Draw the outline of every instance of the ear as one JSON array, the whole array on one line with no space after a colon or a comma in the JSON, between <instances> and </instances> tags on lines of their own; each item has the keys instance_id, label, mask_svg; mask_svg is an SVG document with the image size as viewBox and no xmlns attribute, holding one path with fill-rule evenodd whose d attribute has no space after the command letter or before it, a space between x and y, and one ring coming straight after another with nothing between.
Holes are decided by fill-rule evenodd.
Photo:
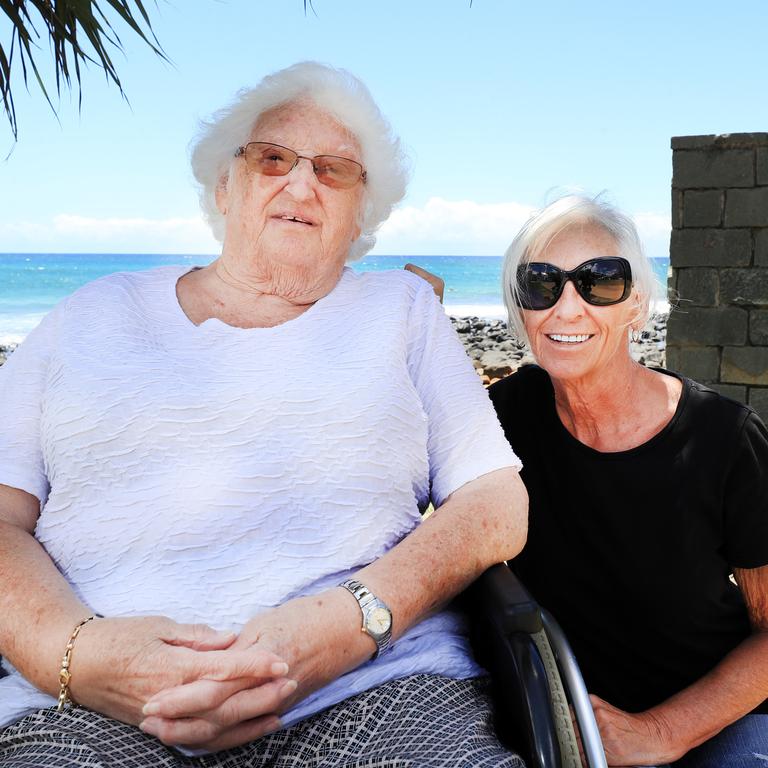
<instances>
[{"instance_id":1,"label":"ear","mask_svg":"<svg viewBox=\"0 0 768 768\"><path fill-rule=\"evenodd\" d=\"M650 301L649 297L641 295L634 287L630 299L634 302L635 308L634 317L631 322L632 330L641 331L644 326L646 321L649 316L649 305Z\"/></svg>"},{"instance_id":2,"label":"ear","mask_svg":"<svg viewBox=\"0 0 768 768\"><path fill-rule=\"evenodd\" d=\"M217 208L222 215L227 215L229 194L228 187L228 173L221 176L217 184L215 191L215 200Z\"/></svg>"},{"instance_id":3,"label":"ear","mask_svg":"<svg viewBox=\"0 0 768 768\"><path fill-rule=\"evenodd\" d=\"M362 226L365 215L369 208L370 204L366 196L362 195L359 201L355 217L355 223L351 235L350 242L355 242L360 236L362 232Z\"/></svg>"}]
</instances>

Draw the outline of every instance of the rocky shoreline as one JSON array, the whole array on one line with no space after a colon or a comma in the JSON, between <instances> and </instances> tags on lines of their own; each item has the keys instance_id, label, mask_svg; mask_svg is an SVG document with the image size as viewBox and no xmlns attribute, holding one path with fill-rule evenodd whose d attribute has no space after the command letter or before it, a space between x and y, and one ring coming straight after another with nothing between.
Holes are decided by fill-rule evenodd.
<instances>
[{"instance_id":1,"label":"rocky shoreline","mask_svg":"<svg viewBox=\"0 0 768 768\"><path fill-rule=\"evenodd\" d=\"M8 356L15 349L17 345L13 344L14 345L0 345L0 365L2 365L6 360Z\"/></svg>"},{"instance_id":2,"label":"rocky shoreline","mask_svg":"<svg viewBox=\"0 0 768 768\"><path fill-rule=\"evenodd\" d=\"M488 384L513 372L522 365L535 362L527 348L520 348L514 338L508 333L505 320L491 320L475 317L451 317L451 321L484 383ZM657 315L651 319L642 333L640 341L631 343L631 352L634 358L645 365L663 367L665 362L665 346L667 315Z\"/></svg>"},{"instance_id":3,"label":"rocky shoreline","mask_svg":"<svg viewBox=\"0 0 768 768\"><path fill-rule=\"evenodd\" d=\"M534 362L528 350L519 347L513 337L507 332L506 323L501 320L492 320L475 317L451 317L451 321L483 381L487 384L514 371L523 364ZM654 316L648 324L639 342L630 344L633 357L642 363L651 366L664 366L667 315ZM17 345L0 346L0 366Z\"/></svg>"}]
</instances>

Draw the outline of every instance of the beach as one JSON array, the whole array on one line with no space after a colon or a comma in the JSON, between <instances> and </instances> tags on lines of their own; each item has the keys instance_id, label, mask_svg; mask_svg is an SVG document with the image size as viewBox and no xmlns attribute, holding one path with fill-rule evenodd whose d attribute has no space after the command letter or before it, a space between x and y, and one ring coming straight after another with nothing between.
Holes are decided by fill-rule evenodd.
<instances>
[{"instance_id":1,"label":"beach","mask_svg":"<svg viewBox=\"0 0 768 768\"><path fill-rule=\"evenodd\" d=\"M484 383L489 384L513 372L522 365L536 362L527 348L520 348L515 339L508 333L505 321L496 319L485 319L477 317L451 317L452 323ZM649 367L664 367L667 313L653 315L642 334L639 341L630 343L631 353L634 359Z\"/></svg>"},{"instance_id":2,"label":"beach","mask_svg":"<svg viewBox=\"0 0 768 768\"><path fill-rule=\"evenodd\" d=\"M509 373L533 359L506 331L505 310L501 294L502 256L392 256L368 254L351 265L356 272L399 270L408 262L413 262L443 278L445 285L445 308L470 357L486 383ZM87 283L114 272L137 271L172 265L194 266L209 263L213 256L146 254L1 254L0 259L0 366L11 351L59 301ZM652 304L659 313L648 325L640 343L631 345L633 356L648 365L663 366L667 304L657 299ZM651 258L659 298L664 295L669 265L668 258Z\"/></svg>"},{"instance_id":3,"label":"beach","mask_svg":"<svg viewBox=\"0 0 768 768\"><path fill-rule=\"evenodd\" d=\"M472 316L451 317L451 321L468 354L484 383L488 384L513 372L522 365L535 362L528 350L520 347L507 330L505 321L497 319ZM651 319L639 342L631 343L631 351L634 358L645 365L663 367L665 356L666 314L660 314ZM15 344L0 345L0 365L2 365L15 348Z\"/></svg>"}]
</instances>

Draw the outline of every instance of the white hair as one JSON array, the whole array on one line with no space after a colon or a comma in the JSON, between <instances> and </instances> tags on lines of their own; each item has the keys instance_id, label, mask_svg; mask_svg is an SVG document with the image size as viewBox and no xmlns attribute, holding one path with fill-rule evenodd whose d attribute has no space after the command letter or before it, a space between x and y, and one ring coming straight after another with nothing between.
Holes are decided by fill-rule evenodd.
<instances>
[{"instance_id":1,"label":"white hair","mask_svg":"<svg viewBox=\"0 0 768 768\"><path fill-rule=\"evenodd\" d=\"M227 175L236 149L249 141L253 128L264 113L287 105L311 103L337 120L358 141L363 166L367 172L358 223L362 234L350 247L348 260L359 258L374 246L376 230L389 216L394 206L405 194L408 177L407 159L399 141L363 83L349 72L315 62L301 62L265 77L255 87L240 90L231 105L216 112L210 121L203 122L198 136L192 145L191 162L194 175L200 186L200 204L215 237L221 242L224 235L224 217L216 207L216 188Z\"/></svg>"},{"instance_id":2,"label":"white hair","mask_svg":"<svg viewBox=\"0 0 768 768\"><path fill-rule=\"evenodd\" d=\"M655 280L650 262L645 254L636 228L632 219L604 200L583 194L570 194L556 200L531 216L519 232L505 253L502 274L504 298L509 320L509 327L521 342L527 341L522 311L519 305L518 266L536 259L557 235L572 226L591 226L602 230L615 241L618 253L605 255L617 255L628 260L632 271L633 289L630 299L635 302L637 313L629 325L641 327L648 321L650 310L650 303L655 291Z\"/></svg>"}]
</instances>

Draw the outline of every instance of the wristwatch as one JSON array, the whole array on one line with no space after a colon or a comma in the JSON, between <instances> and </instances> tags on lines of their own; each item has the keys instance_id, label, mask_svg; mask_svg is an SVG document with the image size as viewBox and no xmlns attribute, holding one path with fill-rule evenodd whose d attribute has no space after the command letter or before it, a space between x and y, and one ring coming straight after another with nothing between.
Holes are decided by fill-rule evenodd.
<instances>
[{"instance_id":1,"label":"wristwatch","mask_svg":"<svg viewBox=\"0 0 768 768\"><path fill-rule=\"evenodd\" d=\"M369 635L376 642L377 649L372 659L376 658L390 649L392 622L392 613L388 606L378 598L363 584L353 579L349 579L338 585L351 593L357 601L363 614L363 620L361 631Z\"/></svg>"}]
</instances>

